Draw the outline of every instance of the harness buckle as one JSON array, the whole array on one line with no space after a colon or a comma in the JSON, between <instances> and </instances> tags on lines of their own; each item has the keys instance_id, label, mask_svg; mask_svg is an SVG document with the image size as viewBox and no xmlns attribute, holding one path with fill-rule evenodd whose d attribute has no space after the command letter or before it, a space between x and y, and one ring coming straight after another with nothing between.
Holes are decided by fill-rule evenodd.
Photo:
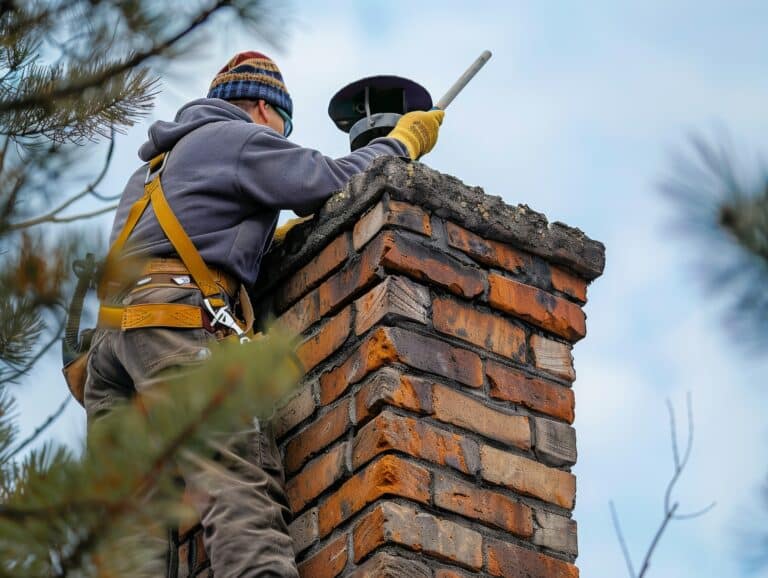
<instances>
[{"instance_id":1,"label":"harness buckle","mask_svg":"<svg viewBox=\"0 0 768 578\"><path fill-rule=\"evenodd\" d=\"M236 321L229 310L229 306L225 305L216 310L206 297L203 301L206 309L211 316L211 326L215 327L218 323L232 330L238 337L241 344L247 343L251 341L250 339Z\"/></svg>"}]
</instances>

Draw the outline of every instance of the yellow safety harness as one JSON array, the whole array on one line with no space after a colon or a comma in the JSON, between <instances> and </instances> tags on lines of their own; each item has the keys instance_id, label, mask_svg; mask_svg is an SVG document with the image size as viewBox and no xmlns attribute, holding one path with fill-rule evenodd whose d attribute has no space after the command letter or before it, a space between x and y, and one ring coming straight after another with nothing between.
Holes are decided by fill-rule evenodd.
<instances>
[{"instance_id":1,"label":"yellow safety harness","mask_svg":"<svg viewBox=\"0 0 768 578\"><path fill-rule=\"evenodd\" d=\"M240 300L246 321L243 326L235 319L223 294L221 286L227 283L219 271L214 275L205 263L170 207L164 194L161 181L161 176L169 154L163 153L152 159L149 164L142 197L133 204L123 227L107 254L98 285L97 294L101 302L98 318L98 326L103 328L127 330L150 327L185 328L215 328L220 324L234 333L242 344L249 341L253 320L252 309L246 290L240 285ZM156 266L145 268L145 272L187 272L202 293L205 310L197 306L171 303L141 304L121 306L105 304L110 282L118 277L121 253L129 236L150 204L164 233L176 251L183 265L182 269L166 266L179 260L161 260Z\"/></svg>"}]
</instances>

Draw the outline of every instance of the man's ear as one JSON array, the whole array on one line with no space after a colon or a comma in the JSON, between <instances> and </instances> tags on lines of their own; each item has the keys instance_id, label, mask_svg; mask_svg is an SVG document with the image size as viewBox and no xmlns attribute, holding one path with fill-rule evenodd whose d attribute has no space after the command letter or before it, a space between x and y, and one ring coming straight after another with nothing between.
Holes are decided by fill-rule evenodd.
<instances>
[{"instance_id":1,"label":"man's ear","mask_svg":"<svg viewBox=\"0 0 768 578\"><path fill-rule=\"evenodd\" d=\"M263 99L257 100L257 114L259 119L262 123L267 124L269 119L268 113L267 112L267 108L269 108L269 104L267 104Z\"/></svg>"}]
</instances>

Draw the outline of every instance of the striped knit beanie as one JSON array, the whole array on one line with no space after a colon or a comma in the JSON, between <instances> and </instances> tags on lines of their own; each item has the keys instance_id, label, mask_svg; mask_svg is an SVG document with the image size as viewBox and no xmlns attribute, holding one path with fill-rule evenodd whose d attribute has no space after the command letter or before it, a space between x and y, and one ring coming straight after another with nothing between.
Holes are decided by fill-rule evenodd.
<instances>
[{"instance_id":1,"label":"striped knit beanie","mask_svg":"<svg viewBox=\"0 0 768 578\"><path fill-rule=\"evenodd\" d=\"M293 113L293 104L278 67L270 58L258 52L250 51L237 54L220 70L212 82L207 97L228 100L263 100L269 104L282 108L291 118Z\"/></svg>"}]
</instances>

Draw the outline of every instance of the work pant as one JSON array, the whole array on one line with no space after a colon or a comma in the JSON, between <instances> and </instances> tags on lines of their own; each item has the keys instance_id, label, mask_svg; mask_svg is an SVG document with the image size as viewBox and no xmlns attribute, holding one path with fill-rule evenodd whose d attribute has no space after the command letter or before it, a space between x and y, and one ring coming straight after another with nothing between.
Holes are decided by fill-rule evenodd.
<instances>
[{"instance_id":1,"label":"work pant","mask_svg":"<svg viewBox=\"0 0 768 578\"><path fill-rule=\"evenodd\" d=\"M270 426L259 427L256 421L253 429L241 432L227 440L227 449L221 452L220 461L225 468L194 469L187 465L180 468L184 481L193 494L207 496L196 505L204 530L204 543L216 578L298 577L288 525L291 515L284 490L284 476L280 456ZM208 346L216 338L204 329L143 328L128 331L100 330L95 334L88 360L88 377L85 387L85 406L89 423L106 416L114 405L148 389L158 382L158 373L169 368L191 368L209 358ZM123 301L124 305L139 303L181 303L202 305L201 292L191 288L156 287L133 292Z\"/></svg>"}]
</instances>

